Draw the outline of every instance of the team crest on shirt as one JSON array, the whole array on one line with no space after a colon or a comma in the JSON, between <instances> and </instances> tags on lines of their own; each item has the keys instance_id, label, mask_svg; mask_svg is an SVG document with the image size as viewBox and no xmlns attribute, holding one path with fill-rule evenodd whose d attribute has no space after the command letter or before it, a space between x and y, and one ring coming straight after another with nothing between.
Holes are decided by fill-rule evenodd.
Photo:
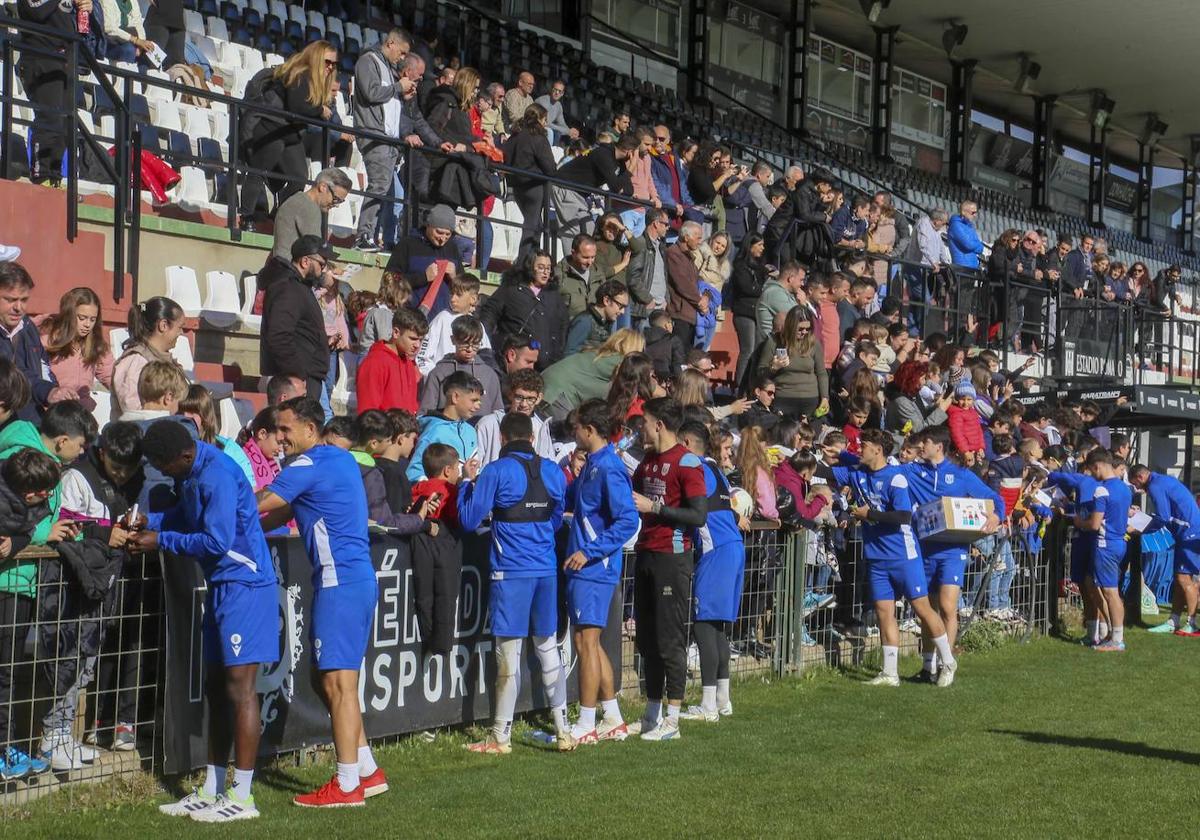
<instances>
[{"instance_id":1,"label":"team crest on shirt","mask_svg":"<svg viewBox=\"0 0 1200 840\"><path fill-rule=\"evenodd\" d=\"M669 462L661 465L661 476L666 477L669 472L670 466Z\"/></svg>"},{"instance_id":2,"label":"team crest on shirt","mask_svg":"<svg viewBox=\"0 0 1200 840\"><path fill-rule=\"evenodd\" d=\"M945 484L950 485L954 483L954 474L947 474L945 477Z\"/></svg>"},{"instance_id":3,"label":"team crest on shirt","mask_svg":"<svg viewBox=\"0 0 1200 840\"><path fill-rule=\"evenodd\" d=\"M322 649L321 651L322 645L320 638L315 638L313 643L314 645L314 654L319 663L321 657Z\"/></svg>"},{"instance_id":4,"label":"team crest on shirt","mask_svg":"<svg viewBox=\"0 0 1200 840\"><path fill-rule=\"evenodd\" d=\"M231 648L235 656L239 656L242 645L242 635L235 633L230 636L230 642Z\"/></svg>"},{"instance_id":5,"label":"team crest on shirt","mask_svg":"<svg viewBox=\"0 0 1200 840\"><path fill-rule=\"evenodd\" d=\"M877 481L874 483L876 491L882 491L884 485L881 481Z\"/></svg>"}]
</instances>

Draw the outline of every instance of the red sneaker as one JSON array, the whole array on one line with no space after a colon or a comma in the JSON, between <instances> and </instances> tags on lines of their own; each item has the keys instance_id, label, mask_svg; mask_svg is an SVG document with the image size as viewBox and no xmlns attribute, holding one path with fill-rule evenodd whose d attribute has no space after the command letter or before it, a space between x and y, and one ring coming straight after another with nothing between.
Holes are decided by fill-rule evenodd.
<instances>
[{"instance_id":1,"label":"red sneaker","mask_svg":"<svg viewBox=\"0 0 1200 840\"><path fill-rule=\"evenodd\" d=\"M335 775L322 787L311 793L299 795L293 800L294 804L301 807L317 808L362 807L365 803L362 783L354 790L347 793L342 791Z\"/></svg>"},{"instance_id":2,"label":"red sneaker","mask_svg":"<svg viewBox=\"0 0 1200 840\"><path fill-rule=\"evenodd\" d=\"M376 771L365 777L360 777L360 789L362 790L364 798L369 798L386 792L390 789L387 780L382 768L377 767Z\"/></svg>"}]
</instances>

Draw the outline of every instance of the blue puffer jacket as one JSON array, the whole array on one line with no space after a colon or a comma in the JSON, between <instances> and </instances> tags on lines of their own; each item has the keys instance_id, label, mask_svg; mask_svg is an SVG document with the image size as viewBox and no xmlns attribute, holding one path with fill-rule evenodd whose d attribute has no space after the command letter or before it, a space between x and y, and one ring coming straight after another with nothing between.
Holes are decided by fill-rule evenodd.
<instances>
[{"instance_id":1,"label":"blue puffer jacket","mask_svg":"<svg viewBox=\"0 0 1200 840\"><path fill-rule=\"evenodd\" d=\"M984 244L979 237L974 224L962 216L957 214L950 218L947 234L948 246L951 256L952 263L956 266L972 269L979 269L979 257L983 254Z\"/></svg>"}]
</instances>

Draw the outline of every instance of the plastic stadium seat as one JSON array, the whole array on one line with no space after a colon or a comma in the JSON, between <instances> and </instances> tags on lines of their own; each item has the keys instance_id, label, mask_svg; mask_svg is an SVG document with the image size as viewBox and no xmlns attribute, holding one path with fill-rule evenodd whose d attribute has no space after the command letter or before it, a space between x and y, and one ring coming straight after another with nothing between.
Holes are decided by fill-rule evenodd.
<instances>
[{"instance_id":1,"label":"plastic stadium seat","mask_svg":"<svg viewBox=\"0 0 1200 840\"><path fill-rule=\"evenodd\" d=\"M210 138L198 138L197 143L198 159L205 161L211 161L215 163L225 162L220 145L217 140Z\"/></svg>"},{"instance_id":2,"label":"plastic stadium seat","mask_svg":"<svg viewBox=\"0 0 1200 840\"><path fill-rule=\"evenodd\" d=\"M287 4L280 0L270 0L268 7L269 13L275 16L281 21L288 19L289 15Z\"/></svg>"},{"instance_id":3,"label":"plastic stadium seat","mask_svg":"<svg viewBox=\"0 0 1200 840\"><path fill-rule=\"evenodd\" d=\"M190 343L186 334L179 336L175 345L169 353L183 369L189 379L193 378L195 371L195 364L194 357ZM184 304L177 298L173 298L182 306Z\"/></svg>"},{"instance_id":4,"label":"plastic stadium seat","mask_svg":"<svg viewBox=\"0 0 1200 840\"><path fill-rule=\"evenodd\" d=\"M325 17L321 12L314 10L309 10L307 16L307 21L309 26L316 28L323 32L325 31Z\"/></svg>"},{"instance_id":5,"label":"plastic stadium seat","mask_svg":"<svg viewBox=\"0 0 1200 840\"><path fill-rule=\"evenodd\" d=\"M344 36L344 32L342 20L340 18L333 16L327 16L326 21L326 28L327 34L331 33L335 33L339 36Z\"/></svg>"},{"instance_id":6,"label":"plastic stadium seat","mask_svg":"<svg viewBox=\"0 0 1200 840\"><path fill-rule=\"evenodd\" d=\"M97 424L97 428L102 430L111 418L111 407L112 409L111 397L106 393L97 391L95 398L95 407L92 409L91 413Z\"/></svg>"},{"instance_id":7,"label":"plastic stadium seat","mask_svg":"<svg viewBox=\"0 0 1200 840\"><path fill-rule=\"evenodd\" d=\"M119 359L124 352L123 347L125 341L129 339L130 335L129 330L122 328L112 328L108 333L110 349L114 359Z\"/></svg>"},{"instance_id":8,"label":"plastic stadium seat","mask_svg":"<svg viewBox=\"0 0 1200 840\"><path fill-rule=\"evenodd\" d=\"M211 271L206 274L207 294L202 308L201 317L208 323L220 329L228 329L240 321L240 304L236 278L230 273L222 271Z\"/></svg>"},{"instance_id":9,"label":"plastic stadium seat","mask_svg":"<svg viewBox=\"0 0 1200 840\"><path fill-rule=\"evenodd\" d=\"M229 41L230 37L228 28L225 21L215 16L209 16L207 19L207 34L212 38L219 41Z\"/></svg>"},{"instance_id":10,"label":"plastic stadium seat","mask_svg":"<svg viewBox=\"0 0 1200 840\"><path fill-rule=\"evenodd\" d=\"M180 169L181 180L176 192L175 202L188 211L197 212L207 207L209 203L209 188L207 179L203 170L192 166L185 166Z\"/></svg>"},{"instance_id":11,"label":"plastic stadium seat","mask_svg":"<svg viewBox=\"0 0 1200 840\"><path fill-rule=\"evenodd\" d=\"M181 131L169 130L167 134L167 156L174 167L179 167L192 162L195 157L191 139Z\"/></svg>"},{"instance_id":12,"label":"plastic stadium seat","mask_svg":"<svg viewBox=\"0 0 1200 840\"><path fill-rule=\"evenodd\" d=\"M183 127L180 117L179 106L173 102L154 99L153 104L153 121L157 128L178 131L182 131Z\"/></svg>"},{"instance_id":13,"label":"plastic stadium seat","mask_svg":"<svg viewBox=\"0 0 1200 840\"><path fill-rule=\"evenodd\" d=\"M200 314L202 307L200 292L196 272L189 266L166 266L166 296L177 302L183 309L186 316L195 317Z\"/></svg>"},{"instance_id":14,"label":"plastic stadium seat","mask_svg":"<svg viewBox=\"0 0 1200 840\"><path fill-rule=\"evenodd\" d=\"M302 5L292 4L287 6L287 19L300 23L302 27L306 22L306 16Z\"/></svg>"},{"instance_id":15,"label":"plastic stadium seat","mask_svg":"<svg viewBox=\"0 0 1200 840\"><path fill-rule=\"evenodd\" d=\"M216 0L198 0L197 9L198 13L207 18L216 17L218 14L218 5Z\"/></svg>"},{"instance_id":16,"label":"plastic stadium seat","mask_svg":"<svg viewBox=\"0 0 1200 840\"><path fill-rule=\"evenodd\" d=\"M194 140L212 138L212 124L206 109L186 105L181 107L183 115L183 131Z\"/></svg>"},{"instance_id":17,"label":"plastic stadium seat","mask_svg":"<svg viewBox=\"0 0 1200 840\"><path fill-rule=\"evenodd\" d=\"M363 35L363 31L357 23L348 20L344 25L344 34L347 39L352 39L360 43L364 40Z\"/></svg>"},{"instance_id":18,"label":"plastic stadium seat","mask_svg":"<svg viewBox=\"0 0 1200 840\"><path fill-rule=\"evenodd\" d=\"M284 25L284 39L295 45L303 44L304 28L302 24L294 20L287 20Z\"/></svg>"},{"instance_id":19,"label":"plastic stadium seat","mask_svg":"<svg viewBox=\"0 0 1200 840\"><path fill-rule=\"evenodd\" d=\"M255 331L261 330L261 315L257 315L252 312L255 301L257 289L257 275L245 275L242 280L244 302L241 309L241 319L244 326Z\"/></svg>"}]
</instances>

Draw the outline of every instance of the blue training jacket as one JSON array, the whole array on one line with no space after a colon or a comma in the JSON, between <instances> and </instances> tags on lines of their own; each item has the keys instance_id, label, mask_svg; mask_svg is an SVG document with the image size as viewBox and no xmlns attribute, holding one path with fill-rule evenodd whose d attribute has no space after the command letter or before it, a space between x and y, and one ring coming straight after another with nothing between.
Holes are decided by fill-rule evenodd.
<instances>
[{"instance_id":1,"label":"blue training jacket","mask_svg":"<svg viewBox=\"0 0 1200 840\"><path fill-rule=\"evenodd\" d=\"M493 521L491 528L492 541L489 556L492 580L556 575L558 566L555 535L562 522L567 486L562 470L550 460L540 458L540 476L553 506L547 522L515 522ZM465 480L459 488L458 505L460 523L464 530L474 531L497 509L512 507L525 498L528 483L525 470L518 459L527 461L534 457L531 445L518 442L515 446L511 444L502 449L500 458L485 467L474 482Z\"/></svg>"},{"instance_id":2,"label":"blue training jacket","mask_svg":"<svg viewBox=\"0 0 1200 840\"><path fill-rule=\"evenodd\" d=\"M588 456L581 473L570 486L567 497L567 509L573 513L568 533L567 557L582 550L589 562L579 571L566 570L566 576L608 583L618 583L621 575L623 546L637 533L640 517L633 503L631 480L623 462L613 446L609 445Z\"/></svg>"},{"instance_id":3,"label":"blue training jacket","mask_svg":"<svg viewBox=\"0 0 1200 840\"><path fill-rule=\"evenodd\" d=\"M199 562L208 581L213 583L238 582L253 585L273 585L278 581L261 525L254 494L241 469L232 459L209 444L197 441L195 459L191 471L180 483L178 505L163 513L147 515L150 530L159 530L159 545L165 551L193 557Z\"/></svg>"},{"instance_id":4,"label":"blue training jacket","mask_svg":"<svg viewBox=\"0 0 1200 840\"><path fill-rule=\"evenodd\" d=\"M923 460L917 460L901 466L909 481L909 493L915 507L945 497L961 497L992 500L998 517L1003 522L1006 515L1006 508L1002 497L971 471L946 459L935 466ZM966 545L933 541L921 541L922 554L927 558L965 553Z\"/></svg>"},{"instance_id":5,"label":"blue training jacket","mask_svg":"<svg viewBox=\"0 0 1200 840\"><path fill-rule=\"evenodd\" d=\"M1196 543L1200 543L1200 507L1187 487L1175 478L1163 474L1151 473L1146 492L1153 504L1157 517L1167 521L1178 543L1191 550L1196 550Z\"/></svg>"}]
</instances>

